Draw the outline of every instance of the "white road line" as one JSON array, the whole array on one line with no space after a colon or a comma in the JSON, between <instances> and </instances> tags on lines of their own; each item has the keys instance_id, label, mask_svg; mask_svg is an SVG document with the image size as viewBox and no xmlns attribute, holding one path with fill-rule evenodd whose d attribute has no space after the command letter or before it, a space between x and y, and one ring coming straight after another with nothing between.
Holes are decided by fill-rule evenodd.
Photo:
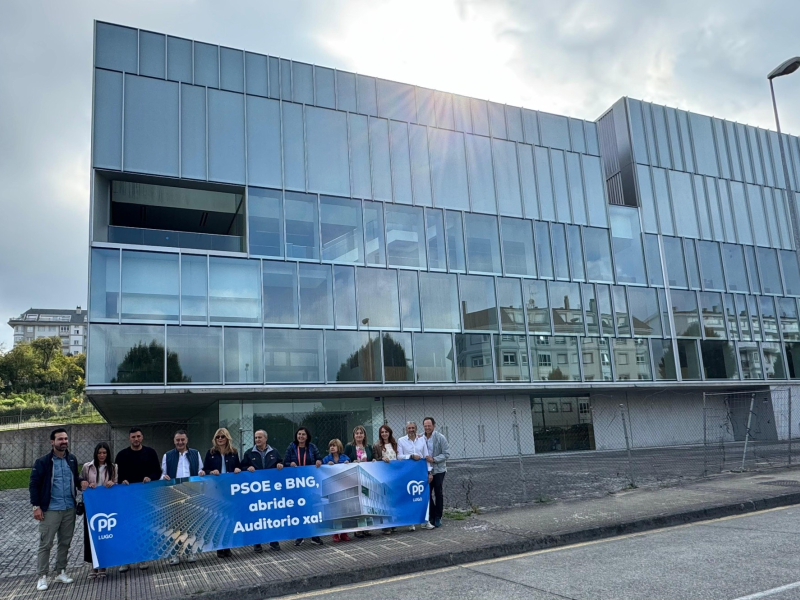
<instances>
[{"instance_id":1,"label":"white road line","mask_svg":"<svg viewBox=\"0 0 800 600\"><path fill-rule=\"evenodd\" d=\"M786 591L794 589L800 587L800 581L796 582L779 587L745 596L735 599L736 600L755 600L766 597Z\"/></svg>"}]
</instances>

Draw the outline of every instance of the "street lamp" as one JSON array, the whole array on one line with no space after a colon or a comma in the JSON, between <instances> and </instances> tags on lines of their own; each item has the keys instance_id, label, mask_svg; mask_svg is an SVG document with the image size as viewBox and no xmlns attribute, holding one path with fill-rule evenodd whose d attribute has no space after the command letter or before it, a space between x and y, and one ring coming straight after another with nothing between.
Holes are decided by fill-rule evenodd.
<instances>
[{"instance_id":1,"label":"street lamp","mask_svg":"<svg viewBox=\"0 0 800 600\"><path fill-rule=\"evenodd\" d=\"M791 218L793 231L796 242L798 246L797 250L800 251L800 224L798 221L800 215L797 215L797 209L796 204L793 200L793 193L791 187L789 176L789 171L784 143L781 132L774 89L773 83L773 79L793 73L800 67L800 57L795 57L785 61L767 75L770 86L771 95L778 136L785 181L785 185Z\"/></svg>"}]
</instances>

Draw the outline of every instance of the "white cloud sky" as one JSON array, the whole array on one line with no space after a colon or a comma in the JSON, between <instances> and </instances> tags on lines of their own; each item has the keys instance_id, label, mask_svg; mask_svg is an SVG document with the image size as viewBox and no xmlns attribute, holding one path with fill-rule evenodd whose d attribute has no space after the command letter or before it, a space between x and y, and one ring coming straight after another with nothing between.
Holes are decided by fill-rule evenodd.
<instances>
[{"instance_id":1,"label":"white cloud sky","mask_svg":"<svg viewBox=\"0 0 800 600\"><path fill-rule=\"evenodd\" d=\"M796 40L800 3L789 0L756 1L618 0L547 1L529 0L238 1L186 0L77 1L3 0L0 4L0 319L0 342L10 347L13 333L4 321L32 306L68 307L86 304L92 29L93 18L109 21L552 112L593 120L621 96L630 96L765 127L774 127L765 74L786 58L800 53ZM785 130L800 134L800 75L775 82Z\"/></svg>"}]
</instances>

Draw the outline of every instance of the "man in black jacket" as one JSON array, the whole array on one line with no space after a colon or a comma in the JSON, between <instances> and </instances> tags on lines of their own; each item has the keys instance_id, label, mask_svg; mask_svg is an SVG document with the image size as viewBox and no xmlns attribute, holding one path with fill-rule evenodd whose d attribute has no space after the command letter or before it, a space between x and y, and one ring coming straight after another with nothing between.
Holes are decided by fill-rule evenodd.
<instances>
[{"instance_id":1,"label":"man in black jacket","mask_svg":"<svg viewBox=\"0 0 800 600\"><path fill-rule=\"evenodd\" d=\"M241 463L241 469L251 472L258 470L274 468L279 470L283 468L283 463L278 451L267 444L268 435L266 431L262 429L254 432L254 439L255 443L254 447L249 450L245 451ZM281 549L279 542L270 542L270 548L274 551L280 551ZM254 551L258 553L264 552L261 543L254 545Z\"/></svg>"},{"instance_id":2,"label":"man in black jacket","mask_svg":"<svg viewBox=\"0 0 800 600\"><path fill-rule=\"evenodd\" d=\"M59 428L52 431L50 435L52 451L35 461L30 478L29 489L34 519L39 521L38 574L37 590L42 591L48 588L47 576L49 569L50 553L57 534L58 538L55 582L68 584L74 581L65 573L69 549L73 536L76 517L76 495L80 485L77 458L68 452L68 435L65 429Z\"/></svg>"}]
</instances>

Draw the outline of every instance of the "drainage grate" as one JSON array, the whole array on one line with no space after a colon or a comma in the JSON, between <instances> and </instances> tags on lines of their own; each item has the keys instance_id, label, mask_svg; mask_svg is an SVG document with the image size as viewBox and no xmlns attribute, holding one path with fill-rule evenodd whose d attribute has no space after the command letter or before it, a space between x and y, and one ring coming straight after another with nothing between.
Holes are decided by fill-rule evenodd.
<instances>
[{"instance_id":1,"label":"drainage grate","mask_svg":"<svg viewBox=\"0 0 800 600\"><path fill-rule=\"evenodd\" d=\"M767 485L783 487L800 487L800 481L788 480L774 480L776 481L762 482L761 481L760 485Z\"/></svg>"}]
</instances>

